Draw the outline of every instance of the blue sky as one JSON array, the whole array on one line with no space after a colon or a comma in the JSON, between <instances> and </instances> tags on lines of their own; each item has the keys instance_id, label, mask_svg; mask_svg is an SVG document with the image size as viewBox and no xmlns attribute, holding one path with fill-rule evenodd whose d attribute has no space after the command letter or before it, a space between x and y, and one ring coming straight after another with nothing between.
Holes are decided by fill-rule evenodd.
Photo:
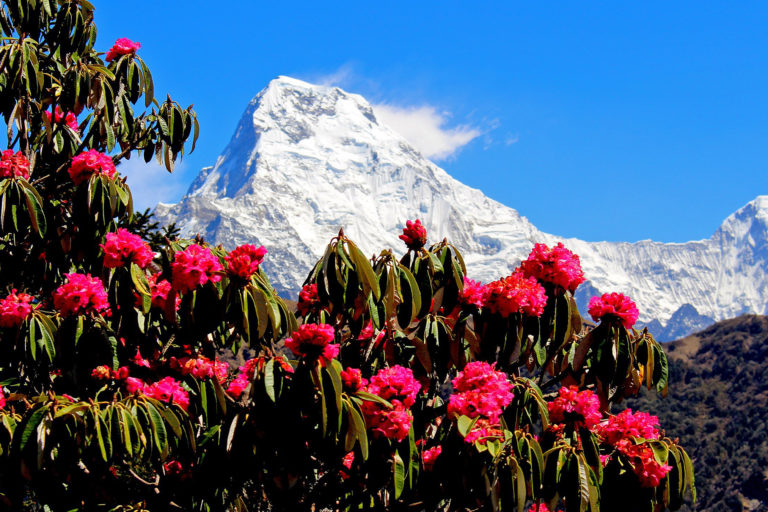
<instances>
[{"instance_id":1,"label":"blue sky","mask_svg":"<svg viewBox=\"0 0 768 512\"><path fill-rule=\"evenodd\" d=\"M544 231L591 240L639 240L682 241L709 237L725 217L755 197L768 192L768 6L763 2L360 2L294 2L134 0L130 3L95 0L100 47L105 51L118 36L142 42L140 53L153 71L159 98L168 92L184 106L194 102L201 124L200 143L174 176L132 168L124 170L141 203L176 201L202 166L211 165L227 143L248 101L276 75L287 75L315 82L333 83L389 109L395 124L421 128L409 136L454 177L513 207Z\"/></svg>"}]
</instances>

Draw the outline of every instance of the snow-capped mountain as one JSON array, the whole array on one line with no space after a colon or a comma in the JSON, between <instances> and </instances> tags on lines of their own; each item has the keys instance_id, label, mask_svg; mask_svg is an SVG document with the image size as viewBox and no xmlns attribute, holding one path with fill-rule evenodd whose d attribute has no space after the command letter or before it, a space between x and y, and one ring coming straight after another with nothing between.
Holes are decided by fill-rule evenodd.
<instances>
[{"instance_id":1,"label":"snow-capped mountain","mask_svg":"<svg viewBox=\"0 0 768 512\"><path fill-rule=\"evenodd\" d=\"M158 206L155 213L162 222L176 222L185 236L199 235L230 248L245 243L263 244L270 251L264 266L278 291L294 298L306 275L340 227L370 255L386 248L402 249L398 236L406 219L421 218L433 242L447 237L463 252L470 278L488 281L508 274L529 252L535 242L553 243L560 241L580 255L588 283L583 284L578 295L582 312L591 294L620 290L635 299L641 311L641 321L652 324L657 332L681 327L686 333L713 321L748 312L768 313L768 197L759 197L729 217L710 239L679 244L644 241L634 243L588 242L542 233L515 210L485 196L481 191L468 187L422 156L401 136L380 121L368 101L335 87L315 86L292 78L277 77L250 102L227 148L212 167L203 169L179 204ZM664 326L676 312L676 324Z\"/></svg>"}]
</instances>

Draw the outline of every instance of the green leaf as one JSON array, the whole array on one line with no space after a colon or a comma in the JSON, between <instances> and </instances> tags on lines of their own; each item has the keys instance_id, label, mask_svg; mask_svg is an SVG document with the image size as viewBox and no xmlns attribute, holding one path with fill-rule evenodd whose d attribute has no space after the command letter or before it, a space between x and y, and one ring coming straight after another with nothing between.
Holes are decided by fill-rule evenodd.
<instances>
[{"instance_id":1,"label":"green leaf","mask_svg":"<svg viewBox=\"0 0 768 512\"><path fill-rule=\"evenodd\" d=\"M347 241L346 246L355 265L355 269L359 279L363 285L365 293L372 292L376 300L380 299L381 293L376 275L373 270L369 261L352 241Z\"/></svg>"},{"instance_id":2,"label":"green leaf","mask_svg":"<svg viewBox=\"0 0 768 512\"><path fill-rule=\"evenodd\" d=\"M273 403L276 402L275 385L274 363L274 359L270 359L265 363L264 370L264 385L268 396Z\"/></svg>"},{"instance_id":3,"label":"green leaf","mask_svg":"<svg viewBox=\"0 0 768 512\"><path fill-rule=\"evenodd\" d=\"M405 467L402 459L399 454L395 451L394 458L393 471L394 477L395 499L399 498L404 490L405 478Z\"/></svg>"}]
</instances>

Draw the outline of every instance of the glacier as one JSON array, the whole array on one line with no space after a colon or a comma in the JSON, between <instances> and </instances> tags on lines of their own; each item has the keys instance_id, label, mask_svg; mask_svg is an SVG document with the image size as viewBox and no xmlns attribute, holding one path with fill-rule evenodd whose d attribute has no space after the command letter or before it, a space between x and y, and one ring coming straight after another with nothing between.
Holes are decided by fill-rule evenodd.
<instances>
[{"instance_id":1,"label":"glacier","mask_svg":"<svg viewBox=\"0 0 768 512\"><path fill-rule=\"evenodd\" d=\"M288 77L278 77L254 97L247 107L230 142L213 166L202 170L178 204L158 204L154 215L163 223L175 222L184 236L200 235L229 249L244 243L263 244L269 251L264 267L277 291L286 297L294 298L311 267L340 228L370 256L390 247L402 253L402 242L397 238L406 219L421 218L433 243L447 237L463 254L470 278L486 282L507 274L523 260L537 241L552 244L561 241L580 256L587 281L576 293L582 314L591 295L615 290L632 296L641 311L640 320L657 333L688 334L715 321L747 313L767 313L768 298L768 196L760 196L727 218L710 239L683 243L637 242L589 242L541 232L517 211L456 180L413 148L404 138L382 122L366 99L335 87L315 85Z\"/></svg>"}]
</instances>

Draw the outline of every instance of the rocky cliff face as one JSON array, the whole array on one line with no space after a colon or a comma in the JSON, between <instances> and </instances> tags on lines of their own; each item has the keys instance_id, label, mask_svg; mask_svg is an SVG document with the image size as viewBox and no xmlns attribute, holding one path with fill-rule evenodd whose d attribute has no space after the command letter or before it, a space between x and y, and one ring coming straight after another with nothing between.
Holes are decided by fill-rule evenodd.
<instances>
[{"instance_id":1,"label":"rocky cliff face","mask_svg":"<svg viewBox=\"0 0 768 512\"><path fill-rule=\"evenodd\" d=\"M535 242L555 243L560 240L580 255L589 283L579 300L587 302L586 292L622 291L635 298L641 311L641 320L647 323L656 320L663 329L675 313L698 328L702 318L717 320L747 312L764 313L768 302L768 236L768 197L760 197L729 217L711 239L680 244L669 244L647 241L633 243L589 242L542 233L518 212L461 183L418 153L405 139L383 124L365 98L334 88L313 85L286 77L276 78L250 102L231 141L213 167L203 169L183 199L175 205L159 204L155 213L164 222L175 221L185 235L200 234L229 248L246 242L264 244L270 251L265 267L279 292L294 296L313 264L340 227L368 253L402 245L397 238L405 219L420 218L429 231L431 242L447 237L463 252L470 277L486 281L505 275L526 257Z\"/></svg>"}]
</instances>

